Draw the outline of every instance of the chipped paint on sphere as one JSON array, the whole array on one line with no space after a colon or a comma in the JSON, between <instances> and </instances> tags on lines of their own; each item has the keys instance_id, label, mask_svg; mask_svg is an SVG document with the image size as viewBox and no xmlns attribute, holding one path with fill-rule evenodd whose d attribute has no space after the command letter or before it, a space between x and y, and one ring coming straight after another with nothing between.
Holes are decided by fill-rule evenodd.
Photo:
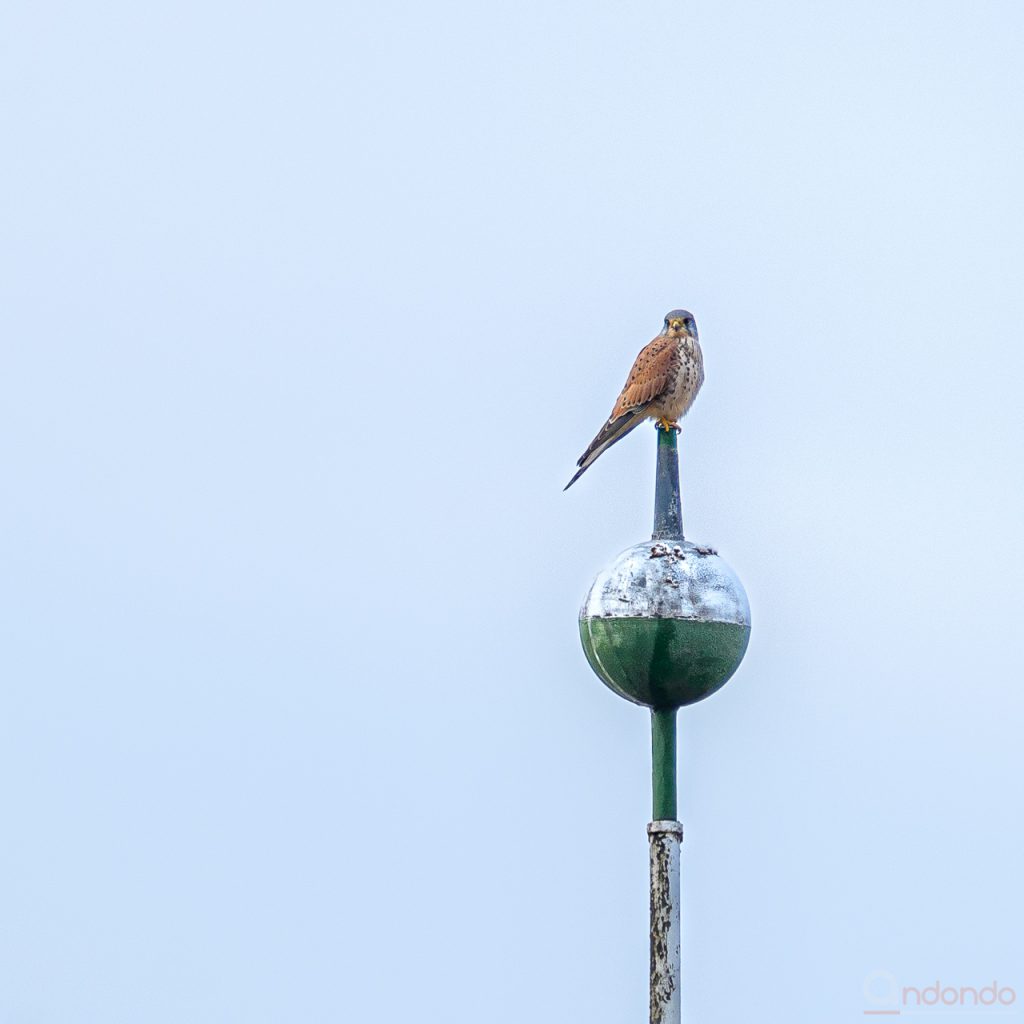
<instances>
[{"instance_id":1,"label":"chipped paint on sphere","mask_svg":"<svg viewBox=\"0 0 1024 1024\"><path fill-rule=\"evenodd\" d=\"M650 541L633 546L621 554L610 567L598 574L583 605L581 617L615 618L632 617L674 618L708 622L724 622L750 627L750 610L746 594L737 576L719 555L711 549L685 541L678 544Z\"/></svg>"}]
</instances>

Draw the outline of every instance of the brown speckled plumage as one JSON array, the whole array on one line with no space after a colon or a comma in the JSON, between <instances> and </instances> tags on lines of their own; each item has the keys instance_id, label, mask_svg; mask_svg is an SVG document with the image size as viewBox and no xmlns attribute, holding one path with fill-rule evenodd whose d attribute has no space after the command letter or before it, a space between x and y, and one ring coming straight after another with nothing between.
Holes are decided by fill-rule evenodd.
<instances>
[{"instance_id":1,"label":"brown speckled plumage","mask_svg":"<svg viewBox=\"0 0 1024 1024\"><path fill-rule=\"evenodd\" d=\"M664 329L639 353L609 418L577 463L578 469L566 489L606 450L646 419L653 419L666 428L674 427L690 408L704 381L703 359L694 318L686 310L675 310L666 316Z\"/></svg>"}]
</instances>

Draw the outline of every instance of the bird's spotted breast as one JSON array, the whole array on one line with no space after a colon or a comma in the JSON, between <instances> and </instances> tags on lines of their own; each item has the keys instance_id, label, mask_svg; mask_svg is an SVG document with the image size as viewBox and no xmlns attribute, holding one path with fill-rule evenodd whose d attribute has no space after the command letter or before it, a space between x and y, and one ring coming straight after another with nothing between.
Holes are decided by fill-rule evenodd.
<instances>
[{"instance_id":1,"label":"bird's spotted breast","mask_svg":"<svg viewBox=\"0 0 1024 1024\"><path fill-rule=\"evenodd\" d=\"M674 422L683 417L693 403L702 385L704 377L702 353L698 342L688 337L679 339L677 364L678 369L659 410L666 418Z\"/></svg>"}]
</instances>

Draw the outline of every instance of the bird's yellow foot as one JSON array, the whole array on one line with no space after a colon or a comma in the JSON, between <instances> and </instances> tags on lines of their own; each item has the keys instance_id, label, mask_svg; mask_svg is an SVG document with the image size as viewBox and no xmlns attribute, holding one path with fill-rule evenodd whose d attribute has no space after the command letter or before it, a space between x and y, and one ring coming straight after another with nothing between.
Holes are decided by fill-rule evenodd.
<instances>
[{"instance_id":1,"label":"bird's yellow foot","mask_svg":"<svg viewBox=\"0 0 1024 1024\"><path fill-rule=\"evenodd\" d=\"M670 421L663 416L656 421L656 429L667 432L672 429L677 433L681 432L681 428L678 423L675 423Z\"/></svg>"}]
</instances>

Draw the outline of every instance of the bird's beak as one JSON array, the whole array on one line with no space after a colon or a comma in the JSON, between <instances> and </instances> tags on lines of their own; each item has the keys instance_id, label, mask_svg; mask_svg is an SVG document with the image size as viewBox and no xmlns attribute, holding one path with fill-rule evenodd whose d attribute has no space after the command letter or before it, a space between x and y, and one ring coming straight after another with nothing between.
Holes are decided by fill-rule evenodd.
<instances>
[{"instance_id":1,"label":"bird's beak","mask_svg":"<svg viewBox=\"0 0 1024 1024\"><path fill-rule=\"evenodd\" d=\"M670 327L674 330L680 330L683 326L683 320L676 318L671 320L670 321Z\"/></svg>"}]
</instances>

